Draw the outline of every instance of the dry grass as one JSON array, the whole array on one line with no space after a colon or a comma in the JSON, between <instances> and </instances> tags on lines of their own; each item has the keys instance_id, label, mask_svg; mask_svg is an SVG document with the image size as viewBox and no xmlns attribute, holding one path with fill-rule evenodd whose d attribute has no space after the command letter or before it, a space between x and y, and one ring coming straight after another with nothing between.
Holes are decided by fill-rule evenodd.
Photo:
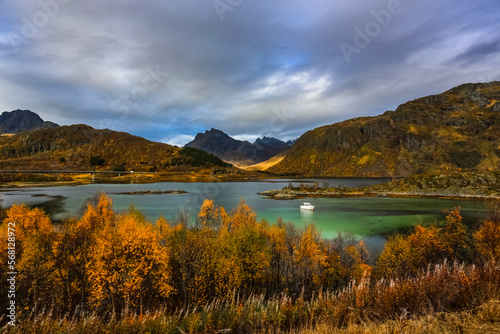
<instances>
[{"instance_id":1,"label":"dry grass","mask_svg":"<svg viewBox=\"0 0 500 334\"><path fill-rule=\"evenodd\" d=\"M291 331L290 334L328 334L333 333L356 334L387 333L423 333L427 334L460 333L500 333L500 300L491 300L471 310L454 313L448 313L444 312L431 314L413 319L407 319L403 313L398 320L389 320L381 322L367 322L360 324L351 324L346 328L340 330L331 326L327 323L321 323L314 327Z\"/></svg>"},{"instance_id":2,"label":"dry grass","mask_svg":"<svg viewBox=\"0 0 500 334\"><path fill-rule=\"evenodd\" d=\"M289 334L338 333L352 334L374 333L500 333L500 300L499 267L488 265L481 269L445 264L432 271L422 272L417 278L392 281L378 281L369 285L366 278L337 293L322 292L310 301L299 299L294 301L286 296L266 300L263 295L254 295L242 301L235 293L231 299L215 300L203 307L183 311L160 309L153 313L125 315L118 319L105 315L101 317L90 315L80 318L53 318L51 310L40 313L29 320L20 321L18 328L4 327L0 333L263 333ZM456 290L456 294L450 295L451 287Z\"/></svg>"},{"instance_id":3,"label":"dry grass","mask_svg":"<svg viewBox=\"0 0 500 334\"><path fill-rule=\"evenodd\" d=\"M286 152L283 152L265 161L261 162L260 163L248 166L237 166L240 168L249 171L255 171L257 170L264 171L277 164L283 160L286 155Z\"/></svg>"},{"instance_id":4,"label":"dry grass","mask_svg":"<svg viewBox=\"0 0 500 334\"><path fill-rule=\"evenodd\" d=\"M69 319L51 320L40 316L32 322L23 324L17 327L5 327L0 329L0 333L205 333L231 333L292 334L328 334L332 333L355 334L389 333L410 334L423 333L427 334L460 333L469 334L484 333L500 333L500 300L490 300L471 310L459 312L440 312L409 319L404 312L395 320L370 321L359 323L352 323L340 329L325 319L319 320L317 324L301 324L293 328L282 328L272 325L259 328L253 327L251 322L233 323L233 327L229 327L230 323L220 319L221 328L203 328L198 326L209 317L226 317L234 316L231 312L209 315L195 312L187 315L176 315L166 316L163 312L142 316L130 316L117 322L109 321L103 321L97 317L91 316L84 320L76 321Z\"/></svg>"}]
</instances>

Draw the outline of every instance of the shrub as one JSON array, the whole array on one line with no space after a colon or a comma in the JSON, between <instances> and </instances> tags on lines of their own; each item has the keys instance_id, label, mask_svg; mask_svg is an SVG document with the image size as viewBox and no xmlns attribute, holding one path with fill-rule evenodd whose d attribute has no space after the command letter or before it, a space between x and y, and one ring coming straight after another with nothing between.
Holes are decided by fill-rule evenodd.
<instances>
[{"instance_id":1,"label":"shrub","mask_svg":"<svg viewBox=\"0 0 500 334\"><path fill-rule=\"evenodd\" d=\"M186 147L181 149L180 153L183 157L175 163L178 164L182 164L182 163L196 167L208 167L213 166L230 167L231 164L226 163L219 158L213 155L198 149L190 147Z\"/></svg>"},{"instance_id":2,"label":"shrub","mask_svg":"<svg viewBox=\"0 0 500 334\"><path fill-rule=\"evenodd\" d=\"M125 172L126 170L124 165L122 164L118 165L116 165L113 170L113 171L120 172Z\"/></svg>"},{"instance_id":3,"label":"shrub","mask_svg":"<svg viewBox=\"0 0 500 334\"><path fill-rule=\"evenodd\" d=\"M461 168L473 168L478 165L481 161L483 157L479 151L475 150L468 151L456 150L452 150L449 154L450 161L457 166Z\"/></svg>"},{"instance_id":4,"label":"shrub","mask_svg":"<svg viewBox=\"0 0 500 334\"><path fill-rule=\"evenodd\" d=\"M499 205L491 204L491 206L487 217L483 219L481 225L474 235L474 240L475 240L477 249L485 261L493 261L499 264L500 260L500 214Z\"/></svg>"},{"instance_id":5,"label":"shrub","mask_svg":"<svg viewBox=\"0 0 500 334\"><path fill-rule=\"evenodd\" d=\"M101 166L105 164L105 160L101 157L96 156L92 156L91 158L90 156L90 165L93 166Z\"/></svg>"}]
</instances>

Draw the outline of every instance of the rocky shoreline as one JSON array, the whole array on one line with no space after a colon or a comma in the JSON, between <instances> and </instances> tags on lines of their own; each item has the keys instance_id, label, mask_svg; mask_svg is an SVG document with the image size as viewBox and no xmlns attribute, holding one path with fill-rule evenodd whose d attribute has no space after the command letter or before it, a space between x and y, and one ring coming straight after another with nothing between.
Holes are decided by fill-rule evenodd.
<instances>
[{"instance_id":1,"label":"rocky shoreline","mask_svg":"<svg viewBox=\"0 0 500 334\"><path fill-rule=\"evenodd\" d=\"M272 199L283 200L296 199L308 197L422 197L445 198L475 199L494 200L500 200L500 172L491 172L489 173L470 173L446 175L419 175L397 180L382 184L374 185L358 188L327 188L305 187L288 187L278 190L268 190L258 194Z\"/></svg>"},{"instance_id":2,"label":"rocky shoreline","mask_svg":"<svg viewBox=\"0 0 500 334\"><path fill-rule=\"evenodd\" d=\"M259 195L264 196L270 199L281 200L286 200L299 199L311 197L378 197L413 197L420 198L424 197L443 198L478 199L485 199L500 200L500 195L472 194L460 194L444 192L384 192L362 191L357 190L355 191L325 191L303 190L296 190L284 189L282 190L271 190L258 193Z\"/></svg>"}]
</instances>

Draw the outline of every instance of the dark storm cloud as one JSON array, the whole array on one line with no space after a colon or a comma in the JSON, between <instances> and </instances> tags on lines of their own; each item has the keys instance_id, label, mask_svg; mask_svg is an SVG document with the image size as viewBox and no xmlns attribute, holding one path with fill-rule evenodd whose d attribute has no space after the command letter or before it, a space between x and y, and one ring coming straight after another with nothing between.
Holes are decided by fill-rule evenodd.
<instances>
[{"instance_id":1,"label":"dark storm cloud","mask_svg":"<svg viewBox=\"0 0 500 334\"><path fill-rule=\"evenodd\" d=\"M496 16L500 8L498 1L484 0L473 2L444 0L440 1L378 0L367 2L314 0L310 1L288 0L267 1L177 0L162 2L130 0L105 2L94 0L82 2L66 0L16 1L0 1L0 98L3 110L26 108L40 113L43 118L64 124L81 123L134 133L152 139L182 144L204 129L215 127L241 138L269 135L291 139L314 127L358 116L375 115L410 99L442 91L465 82L490 81L499 78L500 53L497 35L500 25ZM351 54L340 45L350 45Z\"/></svg>"}]
</instances>

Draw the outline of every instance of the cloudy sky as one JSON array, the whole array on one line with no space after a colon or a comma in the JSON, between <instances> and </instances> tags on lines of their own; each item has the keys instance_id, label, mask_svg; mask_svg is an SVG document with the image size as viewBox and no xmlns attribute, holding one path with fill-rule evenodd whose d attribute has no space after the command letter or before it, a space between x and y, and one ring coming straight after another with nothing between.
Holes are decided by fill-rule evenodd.
<instances>
[{"instance_id":1,"label":"cloudy sky","mask_svg":"<svg viewBox=\"0 0 500 334\"><path fill-rule=\"evenodd\" d=\"M496 0L272 0L170 0L166 1L140 0L0 0L0 111L29 108L45 119L64 125L83 123L96 127L129 132L152 140L181 145L192 139L197 132L218 128L237 138L252 140L263 135L292 139L313 128L355 117L379 114L411 99L442 92L461 83L500 80L500 2Z\"/></svg>"}]
</instances>

